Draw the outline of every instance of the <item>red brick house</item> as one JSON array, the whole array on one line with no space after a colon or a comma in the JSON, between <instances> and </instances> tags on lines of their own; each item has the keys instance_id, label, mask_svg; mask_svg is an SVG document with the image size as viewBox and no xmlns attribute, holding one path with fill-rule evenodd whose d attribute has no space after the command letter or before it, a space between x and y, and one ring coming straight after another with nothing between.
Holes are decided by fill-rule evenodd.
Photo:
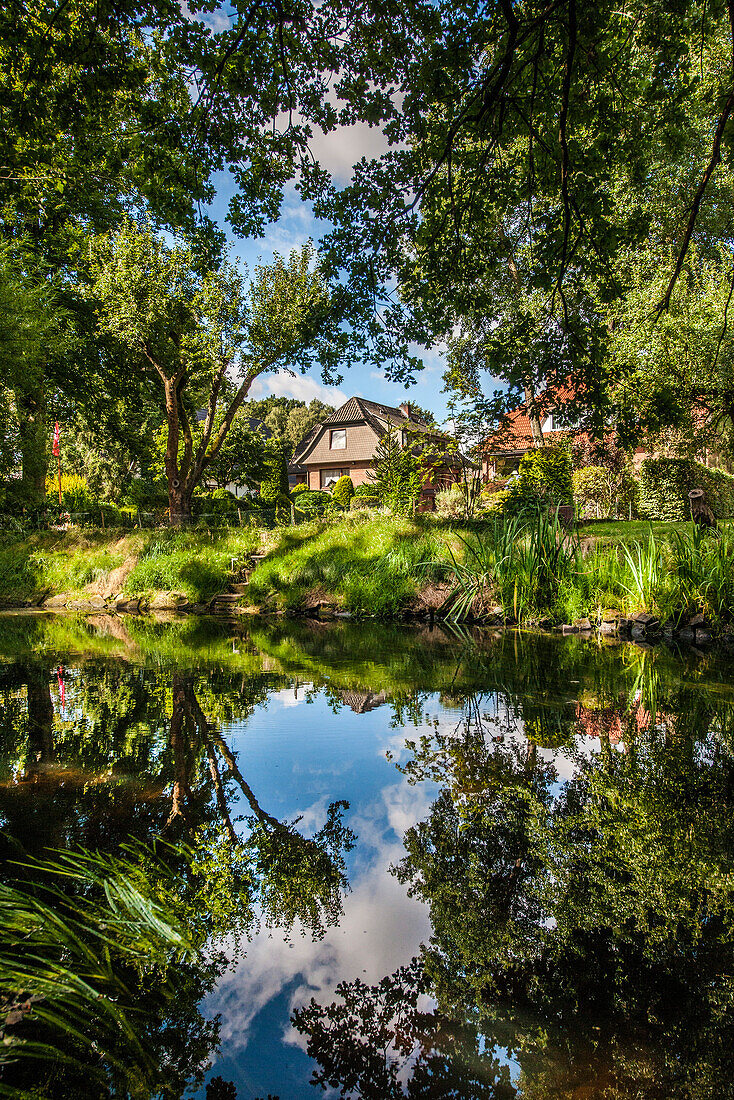
<instances>
[{"instance_id":1,"label":"red brick house","mask_svg":"<svg viewBox=\"0 0 734 1100\"><path fill-rule=\"evenodd\" d=\"M377 444L390 427L395 431L401 446L415 445L417 437L446 448L448 437L416 416L408 403L393 407L358 397L352 397L314 429L296 448L289 469L290 477L304 482L313 490L330 490L341 475L349 475L355 487L368 481ZM461 475L461 459L447 447L434 465L424 490L423 506L430 508L436 491L458 481Z\"/></svg>"},{"instance_id":2,"label":"red brick house","mask_svg":"<svg viewBox=\"0 0 734 1100\"><path fill-rule=\"evenodd\" d=\"M523 455L535 446L527 406L523 404L506 415L499 427L480 444L482 480L486 483L507 477L518 468ZM537 399L544 444L551 444L570 439L589 440L588 434L581 429L570 414L563 409L573 400L574 392L570 387L564 386L554 391L547 391ZM638 470L643 460L651 455L644 447L637 447L632 457L634 465ZM614 433L610 428L609 439L614 438Z\"/></svg>"}]
</instances>

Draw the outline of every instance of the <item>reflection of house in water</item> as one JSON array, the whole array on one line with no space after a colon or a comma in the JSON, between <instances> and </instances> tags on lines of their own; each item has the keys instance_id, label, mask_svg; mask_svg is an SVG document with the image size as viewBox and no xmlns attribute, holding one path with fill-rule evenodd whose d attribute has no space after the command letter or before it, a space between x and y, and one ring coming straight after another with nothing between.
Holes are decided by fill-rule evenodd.
<instances>
[{"instance_id":1,"label":"reflection of house in water","mask_svg":"<svg viewBox=\"0 0 734 1100\"><path fill-rule=\"evenodd\" d=\"M589 708L579 703L576 708L577 721L584 734L593 739L603 740L607 739L611 745L625 742L626 736L632 733L650 729L653 724L653 717L638 698L629 710L622 702L618 707Z\"/></svg>"},{"instance_id":2,"label":"reflection of house in water","mask_svg":"<svg viewBox=\"0 0 734 1100\"><path fill-rule=\"evenodd\" d=\"M385 692L381 691L378 695L372 692L360 692L356 691L340 690L338 693L340 699L355 712L359 714L366 713L379 707L388 702L388 698Z\"/></svg>"}]
</instances>

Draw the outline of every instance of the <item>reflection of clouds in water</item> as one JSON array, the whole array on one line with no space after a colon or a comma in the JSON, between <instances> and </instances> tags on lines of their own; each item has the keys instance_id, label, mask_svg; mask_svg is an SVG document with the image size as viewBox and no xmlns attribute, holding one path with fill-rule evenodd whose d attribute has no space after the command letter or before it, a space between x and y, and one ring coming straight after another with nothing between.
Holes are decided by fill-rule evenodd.
<instances>
[{"instance_id":1,"label":"reflection of clouds in water","mask_svg":"<svg viewBox=\"0 0 734 1100\"><path fill-rule=\"evenodd\" d=\"M207 1015L222 1014L222 1049L230 1056L247 1045L250 1029L258 1013L285 989L297 982L290 998L290 1010L314 997L324 1004L332 999L338 982L358 978L373 984L411 959L431 933L425 905L406 896L405 888L386 870L404 854L400 840L405 830L425 815L431 800L426 792L410 788L405 781L384 788L379 799L348 822L358 832L360 848L366 843L372 849L362 871L358 870L344 904L344 913L339 927L329 929L318 943L297 935L288 943L277 930L261 932L247 947L246 955L224 976L205 1006ZM323 820L323 799L305 811L302 823ZM284 1042L305 1048L305 1041L286 1024Z\"/></svg>"}]
</instances>

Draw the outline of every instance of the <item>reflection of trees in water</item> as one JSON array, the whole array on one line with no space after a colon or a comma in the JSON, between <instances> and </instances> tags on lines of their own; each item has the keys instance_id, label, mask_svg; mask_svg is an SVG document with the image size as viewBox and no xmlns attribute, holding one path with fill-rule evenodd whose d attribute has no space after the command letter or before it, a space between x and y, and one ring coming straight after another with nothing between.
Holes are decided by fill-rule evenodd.
<instances>
[{"instance_id":1,"label":"reflection of trees in water","mask_svg":"<svg viewBox=\"0 0 734 1100\"><path fill-rule=\"evenodd\" d=\"M436 782L442 787L427 818L406 833L405 855L395 872L411 893L430 905L432 932L412 994L401 971L371 990L356 982L339 989L346 1001L298 1011L293 1019L319 1064L318 1078L339 1082L343 1095L382 1095L368 1083L376 1078L389 1096L520 1096L534 1100L579 1096L653 1100L734 1096L734 897L731 890L734 850L734 769L731 692L687 674L671 678L660 675L654 655L642 654L602 676L603 665L574 686L559 666L494 670L504 683L504 711L495 699L465 692L463 719L447 732L438 726L410 746L412 757L403 768L411 783ZM474 1066L480 1086L464 1080L456 1092L442 1091L439 1073L423 1085L418 1074L428 1048L449 1077ZM574 773L561 784L553 761L537 747L561 748ZM496 1048L507 1050L518 1067L513 1086L492 1061ZM437 1000L437 1015L429 1020L417 1012L415 996L426 987ZM527 737L507 737L501 725L511 711ZM455 1021L461 1046L441 1045L447 1019ZM575 742L574 735L596 738L596 747Z\"/></svg>"},{"instance_id":2,"label":"reflection of trees in water","mask_svg":"<svg viewBox=\"0 0 734 1100\"><path fill-rule=\"evenodd\" d=\"M4 832L3 878L13 874L8 858L85 844L113 853L132 836L162 837L144 857L139 850L130 860L131 872L157 897L166 898L177 921L198 948L195 954L169 971L166 983L151 973L132 974L124 957L117 960L135 994L128 999L132 1026L160 1071L156 1086L161 1096L181 1096L188 1078L194 1082L216 1041L217 1021L205 1023L196 1006L220 974L225 957L203 950L212 938L250 934L260 919L288 930L297 922L316 937L339 919L346 878L343 853L354 840L340 820L347 803L332 803L322 827L309 837L299 832L298 821L281 822L260 805L219 725L247 716L272 688L272 677L244 678L212 671L208 676L136 669L91 662L68 676L66 713L54 715L50 671L33 664L14 668L0 685L0 739L10 762L0 792L0 818ZM36 1073L41 1095L105 1096L116 1090L113 1046L99 1056L107 1082L104 1087L84 1081L73 1061L84 1045L48 1020L45 1035L55 1048L55 1057L28 1072L21 1063L6 1072L19 1087ZM136 1073L135 1095L153 1095L136 1058L128 1051L130 1073L123 1088L129 1089ZM95 1016L79 1012L80 1035L94 1028ZM80 885L68 880L69 905ZM235 803L245 807L244 822L235 817ZM112 935L111 958L121 954ZM121 1065L125 1065L125 1040L121 1035ZM45 1037L36 1012L34 1027ZM18 990L4 989L6 996L17 997ZM60 1060L67 1055L72 1059L65 1068Z\"/></svg>"},{"instance_id":3,"label":"reflection of trees in water","mask_svg":"<svg viewBox=\"0 0 734 1100\"><path fill-rule=\"evenodd\" d=\"M358 980L340 983L336 991L340 999L325 1007L314 1001L294 1013L293 1022L298 1031L307 1036L307 1052L319 1064L312 1077L313 1085L339 1087L341 1097L357 1095L368 1100L388 1100L402 1098L456 1098L460 1100L510 1100L514 1095L508 1069L491 1052L479 1051L480 1039L472 1025L455 1023L428 1006L428 984L421 962L417 960L381 980L375 987Z\"/></svg>"}]
</instances>

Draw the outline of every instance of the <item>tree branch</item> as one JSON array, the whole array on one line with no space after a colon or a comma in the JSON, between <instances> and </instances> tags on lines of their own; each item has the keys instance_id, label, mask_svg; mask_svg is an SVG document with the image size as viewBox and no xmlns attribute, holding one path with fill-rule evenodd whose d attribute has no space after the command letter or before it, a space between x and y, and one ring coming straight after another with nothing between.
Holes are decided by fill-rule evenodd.
<instances>
[{"instance_id":1,"label":"tree branch","mask_svg":"<svg viewBox=\"0 0 734 1100\"><path fill-rule=\"evenodd\" d=\"M664 295L657 308L657 316L669 309L671 297L684 263L704 195L713 174L721 159L721 145L725 128L734 106L734 86L730 91L716 129L710 159L702 178L695 193L682 243L680 247L674 270ZM734 79L734 0L727 0L732 48L732 75Z\"/></svg>"}]
</instances>

